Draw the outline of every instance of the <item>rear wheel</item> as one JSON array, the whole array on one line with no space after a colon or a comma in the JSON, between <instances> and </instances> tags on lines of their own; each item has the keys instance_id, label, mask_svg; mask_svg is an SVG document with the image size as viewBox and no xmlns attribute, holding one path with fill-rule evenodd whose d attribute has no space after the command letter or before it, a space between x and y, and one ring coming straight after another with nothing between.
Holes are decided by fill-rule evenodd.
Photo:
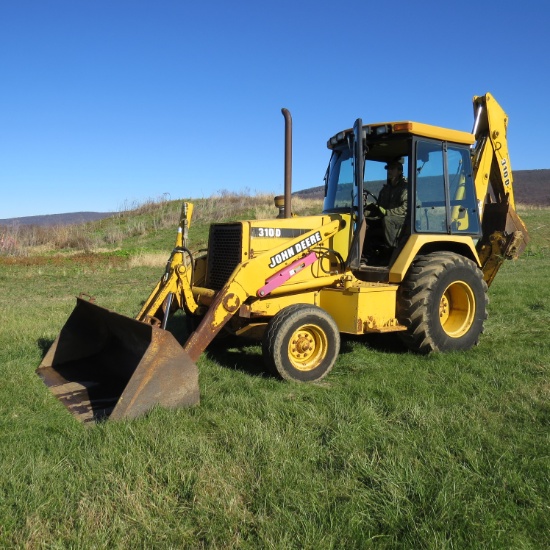
<instances>
[{"instance_id":1,"label":"rear wheel","mask_svg":"<svg viewBox=\"0 0 550 550\"><path fill-rule=\"evenodd\" d=\"M400 322L409 328L406 332L400 333L400 337L410 349L423 353L435 351L466 350L477 344L484 322L487 317L487 287L480 270L474 262L460 255L447 252L437 252L417 257L398 292L398 317Z\"/></svg>"},{"instance_id":2,"label":"rear wheel","mask_svg":"<svg viewBox=\"0 0 550 550\"><path fill-rule=\"evenodd\" d=\"M267 367L274 373L287 380L304 381L313 381L320 380L330 372L338 356L340 345L340 335L337 325L330 315L319 307L303 304L296 304L283 309L271 319L264 335L263 344L263 356Z\"/></svg>"}]
</instances>

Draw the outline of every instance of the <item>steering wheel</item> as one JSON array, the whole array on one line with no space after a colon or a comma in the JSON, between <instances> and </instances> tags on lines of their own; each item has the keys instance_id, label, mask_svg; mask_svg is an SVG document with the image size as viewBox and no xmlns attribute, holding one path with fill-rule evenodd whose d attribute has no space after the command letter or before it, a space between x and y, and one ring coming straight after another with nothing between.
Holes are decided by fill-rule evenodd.
<instances>
[{"instance_id":1,"label":"steering wheel","mask_svg":"<svg viewBox=\"0 0 550 550\"><path fill-rule=\"evenodd\" d=\"M367 189L363 189L363 209L366 214L366 217L372 219L377 219L381 216L378 214L373 215L369 213L370 208L374 205L376 208L378 205L378 198L371 192ZM375 202L367 203L368 196L371 196Z\"/></svg>"}]
</instances>

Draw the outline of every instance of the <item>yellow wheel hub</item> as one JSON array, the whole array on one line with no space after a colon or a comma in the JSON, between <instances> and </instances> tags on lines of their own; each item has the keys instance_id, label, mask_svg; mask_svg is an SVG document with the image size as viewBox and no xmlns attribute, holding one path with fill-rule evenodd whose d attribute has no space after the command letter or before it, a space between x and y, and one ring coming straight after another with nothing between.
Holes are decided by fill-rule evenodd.
<instances>
[{"instance_id":1,"label":"yellow wheel hub","mask_svg":"<svg viewBox=\"0 0 550 550\"><path fill-rule=\"evenodd\" d=\"M439 309L439 315L441 324L443 329L448 336L455 338L461 337L468 332L474 322L475 308L475 299L474 294L470 286L462 281L457 281L450 284L445 290L441 298Z\"/></svg>"},{"instance_id":2,"label":"yellow wheel hub","mask_svg":"<svg viewBox=\"0 0 550 550\"><path fill-rule=\"evenodd\" d=\"M325 332L315 325L303 325L296 330L291 336L288 347L288 356L293 367L299 370L306 371L312 370L321 364L326 355L328 347L328 341Z\"/></svg>"}]
</instances>

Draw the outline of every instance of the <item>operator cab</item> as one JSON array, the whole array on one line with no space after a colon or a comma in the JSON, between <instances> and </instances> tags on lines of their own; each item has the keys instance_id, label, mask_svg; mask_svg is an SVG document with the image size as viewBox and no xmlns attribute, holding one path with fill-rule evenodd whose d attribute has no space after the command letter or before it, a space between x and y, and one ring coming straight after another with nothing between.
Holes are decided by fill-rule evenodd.
<instances>
[{"instance_id":1,"label":"operator cab","mask_svg":"<svg viewBox=\"0 0 550 550\"><path fill-rule=\"evenodd\" d=\"M364 125L359 118L353 129L341 132L331 138L326 146L333 151L325 177L325 193L323 213L350 213L354 221L354 233L347 261L351 269L358 272L358 277L367 280L385 281L393 264L410 236L414 234L431 234L436 242L438 235L461 235L480 236L479 214L472 172L470 149L474 141L473 134L412 122L400 122ZM390 244L384 238L383 224L390 221L389 216L379 215L377 221L371 214L378 209L370 207L378 202L381 191L388 179L386 167L397 160L402 164L407 191L406 212L398 221L401 225L394 241Z\"/></svg>"}]
</instances>

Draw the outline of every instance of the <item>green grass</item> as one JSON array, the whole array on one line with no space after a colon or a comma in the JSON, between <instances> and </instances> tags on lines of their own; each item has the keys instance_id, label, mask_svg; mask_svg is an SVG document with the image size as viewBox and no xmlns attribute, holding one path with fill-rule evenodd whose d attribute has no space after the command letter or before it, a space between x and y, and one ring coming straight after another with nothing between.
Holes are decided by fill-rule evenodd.
<instances>
[{"instance_id":1,"label":"green grass","mask_svg":"<svg viewBox=\"0 0 550 550\"><path fill-rule=\"evenodd\" d=\"M74 296L83 291L95 295L99 304L133 317L160 275L163 268L130 267L126 257L135 249L170 250L175 236L162 229L124 239L117 253L0 262L0 465L0 547L58 548L129 547L182 548L547 548L550 535L550 410L550 228L550 209L520 211L531 232L532 242L522 260L506 263L490 288L489 318L479 346L469 352L422 357L405 352L389 335L343 339L341 354L333 371L322 383L309 385L281 382L263 374L260 346L231 341L211 347L199 360L201 405L192 409L172 411L157 409L139 420L84 427L74 420L34 374L46 346L54 339L74 306ZM203 235L206 226L199 220L195 229ZM184 338L176 323L176 336Z\"/></svg>"}]
</instances>

